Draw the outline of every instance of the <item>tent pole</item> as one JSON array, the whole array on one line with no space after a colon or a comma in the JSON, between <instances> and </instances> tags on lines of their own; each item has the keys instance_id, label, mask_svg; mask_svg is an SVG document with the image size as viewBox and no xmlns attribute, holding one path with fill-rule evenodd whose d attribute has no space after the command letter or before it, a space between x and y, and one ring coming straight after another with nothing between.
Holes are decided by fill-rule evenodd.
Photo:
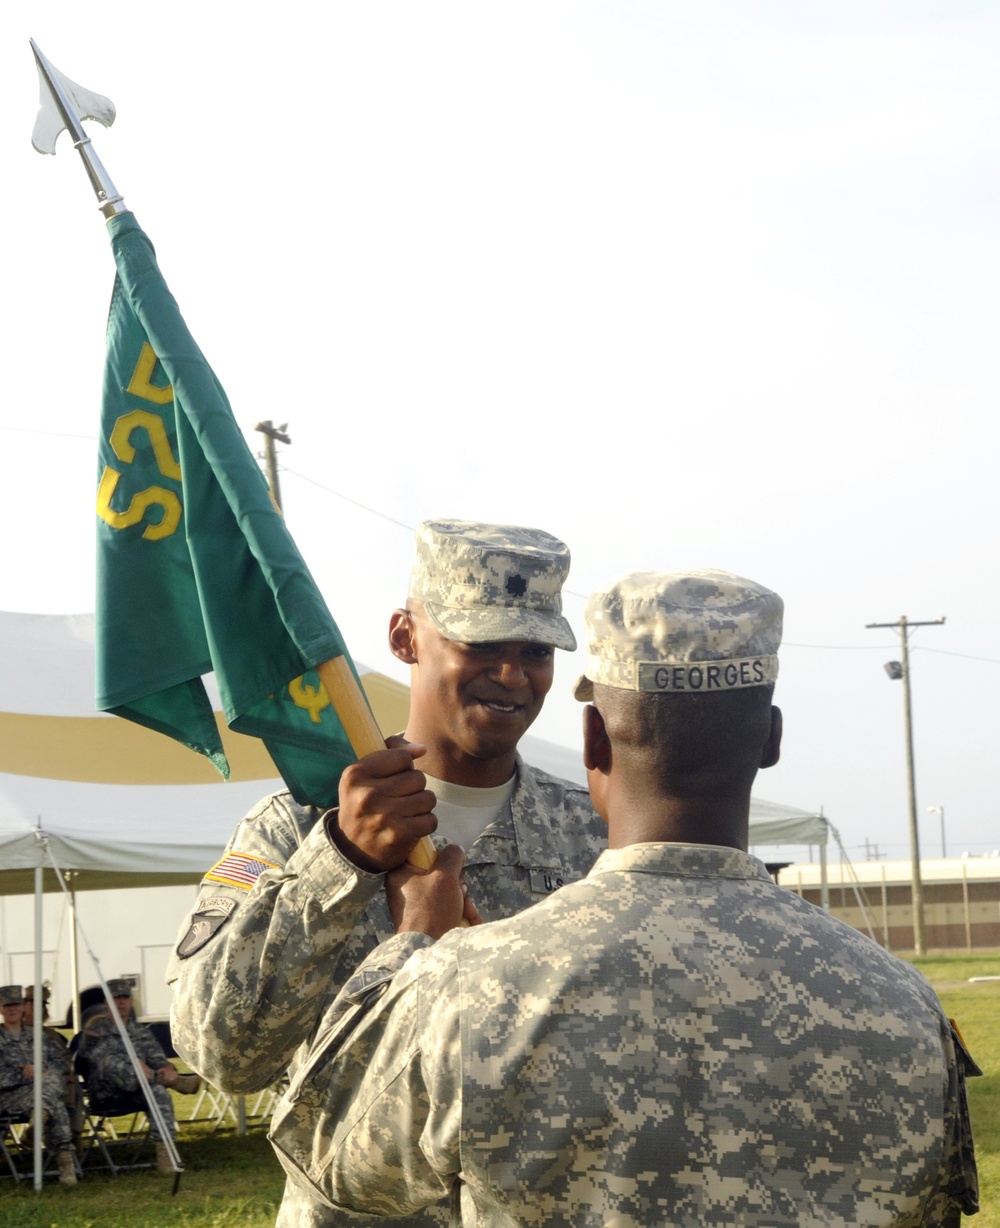
<instances>
[{"instance_id":1,"label":"tent pole","mask_svg":"<svg viewBox=\"0 0 1000 1228\"><path fill-rule=\"evenodd\" d=\"M80 995L78 953L78 937L76 904L74 880L76 876L71 872L67 872L69 892L70 927L71 996L72 1028L74 1035L80 1032L81 1028L80 1009Z\"/></svg>"},{"instance_id":2,"label":"tent pole","mask_svg":"<svg viewBox=\"0 0 1000 1228\"><path fill-rule=\"evenodd\" d=\"M825 840L820 846L820 883L821 907L829 913L830 909L828 873L827 848Z\"/></svg>"},{"instance_id":3,"label":"tent pole","mask_svg":"<svg viewBox=\"0 0 1000 1228\"><path fill-rule=\"evenodd\" d=\"M41 989L43 932L43 869L40 862L34 871L35 885L34 915L35 921L34 969L33 1054L34 1073L33 1082L33 1183L36 1192L42 1189L43 1095L43 1074L42 1023L44 1012L44 1000Z\"/></svg>"}]
</instances>

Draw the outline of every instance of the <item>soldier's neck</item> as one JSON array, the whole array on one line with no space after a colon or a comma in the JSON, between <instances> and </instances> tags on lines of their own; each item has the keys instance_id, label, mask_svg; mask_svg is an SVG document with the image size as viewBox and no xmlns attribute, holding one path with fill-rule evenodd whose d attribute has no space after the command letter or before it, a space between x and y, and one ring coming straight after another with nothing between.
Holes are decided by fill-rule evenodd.
<instances>
[{"instance_id":1,"label":"soldier's neck","mask_svg":"<svg viewBox=\"0 0 1000 1228\"><path fill-rule=\"evenodd\" d=\"M494 788L505 784L515 772L516 751L512 750L496 757L484 758L475 758L461 752L452 745L437 745L429 744L426 755L415 761L414 767L431 776L454 784L472 788ZM408 732L407 737L414 741L422 741L419 737Z\"/></svg>"}]
</instances>

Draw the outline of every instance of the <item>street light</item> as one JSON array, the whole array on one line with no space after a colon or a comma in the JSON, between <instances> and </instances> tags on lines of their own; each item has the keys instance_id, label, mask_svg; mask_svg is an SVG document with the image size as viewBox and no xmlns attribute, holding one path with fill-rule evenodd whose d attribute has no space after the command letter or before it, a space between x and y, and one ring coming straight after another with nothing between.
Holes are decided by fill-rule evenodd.
<instances>
[{"instance_id":1,"label":"street light","mask_svg":"<svg viewBox=\"0 0 1000 1228\"><path fill-rule=\"evenodd\" d=\"M942 625L945 621L944 617L929 621L913 622L904 615L896 623L878 624L866 624L867 629L892 627L899 630L902 660L887 662L884 668L890 680L901 680L903 684L904 700L904 726L906 749L908 800L912 879L911 896L913 915L914 949L918 956L926 953L925 938L924 913L916 803L910 688L910 672L908 642L910 629L915 626Z\"/></svg>"},{"instance_id":2,"label":"street light","mask_svg":"<svg viewBox=\"0 0 1000 1228\"><path fill-rule=\"evenodd\" d=\"M942 858L946 858L945 827L945 810L943 805L941 806L931 806L927 808L928 813L936 813L940 815L941 831L941 836Z\"/></svg>"}]
</instances>

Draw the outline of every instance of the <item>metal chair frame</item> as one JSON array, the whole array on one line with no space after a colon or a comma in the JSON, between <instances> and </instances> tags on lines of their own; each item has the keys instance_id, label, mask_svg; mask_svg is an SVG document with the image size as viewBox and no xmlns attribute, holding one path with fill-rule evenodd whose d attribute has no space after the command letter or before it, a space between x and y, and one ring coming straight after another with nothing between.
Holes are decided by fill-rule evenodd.
<instances>
[{"instance_id":1,"label":"metal chair frame","mask_svg":"<svg viewBox=\"0 0 1000 1228\"><path fill-rule=\"evenodd\" d=\"M15 1113L0 1113L0 1151L8 1171L0 1173L0 1180L11 1178L16 1182L33 1179L33 1146L29 1145L25 1137L32 1116L30 1112ZM42 1177L59 1175L57 1153L43 1146ZM78 1179L83 1175L79 1158L73 1151L75 1169ZM26 1171L19 1167L18 1161L22 1156L27 1157Z\"/></svg>"}]
</instances>

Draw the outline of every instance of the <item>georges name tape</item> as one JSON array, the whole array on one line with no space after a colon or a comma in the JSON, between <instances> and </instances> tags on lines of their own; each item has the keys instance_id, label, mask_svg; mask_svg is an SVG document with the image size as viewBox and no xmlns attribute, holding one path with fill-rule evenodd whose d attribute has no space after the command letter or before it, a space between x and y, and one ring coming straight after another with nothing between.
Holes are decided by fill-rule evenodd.
<instances>
[{"instance_id":1,"label":"georges name tape","mask_svg":"<svg viewBox=\"0 0 1000 1228\"><path fill-rule=\"evenodd\" d=\"M777 657L772 654L742 659L669 664L658 662L637 662L636 690L644 692L713 692L769 685L776 680L778 669Z\"/></svg>"}]
</instances>

